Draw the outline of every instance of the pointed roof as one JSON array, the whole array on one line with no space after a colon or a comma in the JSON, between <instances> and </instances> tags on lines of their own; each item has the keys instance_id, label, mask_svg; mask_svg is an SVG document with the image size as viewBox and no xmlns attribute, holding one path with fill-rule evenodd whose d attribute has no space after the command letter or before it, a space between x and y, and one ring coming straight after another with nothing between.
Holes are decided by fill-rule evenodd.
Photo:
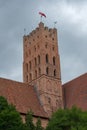
<instances>
[{"instance_id":1,"label":"pointed roof","mask_svg":"<svg viewBox=\"0 0 87 130\"><path fill-rule=\"evenodd\" d=\"M25 114L30 110L32 110L34 114L34 116L42 117L47 118L48 118L47 113L45 112L38 99L35 91L33 86L31 86L27 83L18 82L6 79L0 78L0 96L4 96L7 99L9 103L13 104L19 112Z\"/></svg>"},{"instance_id":2,"label":"pointed roof","mask_svg":"<svg viewBox=\"0 0 87 130\"><path fill-rule=\"evenodd\" d=\"M63 90L63 92L64 104L66 108L70 108L74 105L75 105L80 108L84 110L87 110L87 73L84 74L68 82L63 85L62 84Z\"/></svg>"}]
</instances>

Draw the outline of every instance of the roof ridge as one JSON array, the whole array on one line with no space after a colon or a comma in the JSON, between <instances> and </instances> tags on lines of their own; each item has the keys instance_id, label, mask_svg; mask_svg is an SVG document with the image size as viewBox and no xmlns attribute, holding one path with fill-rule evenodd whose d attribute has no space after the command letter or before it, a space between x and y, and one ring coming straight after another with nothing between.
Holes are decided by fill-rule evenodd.
<instances>
[{"instance_id":1,"label":"roof ridge","mask_svg":"<svg viewBox=\"0 0 87 130\"><path fill-rule=\"evenodd\" d=\"M62 86L69 83L74 82L72 81L77 80L82 77L86 75L87 75L87 73L84 73L71 80L63 84L62 85Z\"/></svg>"}]
</instances>

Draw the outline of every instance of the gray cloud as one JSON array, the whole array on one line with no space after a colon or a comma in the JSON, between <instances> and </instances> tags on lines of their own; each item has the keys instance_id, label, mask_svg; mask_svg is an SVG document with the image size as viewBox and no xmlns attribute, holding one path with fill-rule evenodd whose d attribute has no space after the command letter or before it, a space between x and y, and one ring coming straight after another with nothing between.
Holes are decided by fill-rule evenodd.
<instances>
[{"instance_id":1,"label":"gray cloud","mask_svg":"<svg viewBox=\"0 0 87 130\"><path fill-rule=\"evenodd\" d=\"M31 1L33 0L25 0L27 1L21 0L12 0L4 1L6 0L1 0L0 3L0 77L10 78L10 79L22 81L22 70L23 54L23 50L22 46L23 42L22 40L24 33L24 28L26 28L26 33L30 33L33 29L37 27L39 22L40 22L40 17L38 13L40 11L46 13L47 17L48 18L42 20L45 24L45 25L50 27L54 27L54 21L58 21L57 22L56 28L58 28L58 35L59 49L61 61L61 67L62 81L65 82L70 80L83 73L87 72L87 60L86 55L87 55L86 51L87 45L87 15L86 17L87 11L87 4L86 0L81 1L79 0L60 0L62 1L56 0L52 1L48 0L37 0Z\"/></svg>"}]
</instances>

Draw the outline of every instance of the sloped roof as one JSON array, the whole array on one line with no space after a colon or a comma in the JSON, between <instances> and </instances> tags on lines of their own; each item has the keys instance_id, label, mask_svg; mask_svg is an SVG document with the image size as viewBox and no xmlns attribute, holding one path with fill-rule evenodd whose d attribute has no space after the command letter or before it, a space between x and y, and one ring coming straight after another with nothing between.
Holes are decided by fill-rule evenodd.
<instances>
[{"instance_id":1,"label":"sloped roof","mask_svg":"<svg viewBox=\"0 0 87 130\"><path fill-rule=\"evenodd\" d=\"M63 90L63 94L64 104L66 108L71 108L73 104L74 105L75 105L80 108L84 110L87 110L87 73L84 74L76 78L71 81L68 82L63 85L62 84Z\"/></svg>"},{"instance_id":2,"label":"sloped roof","mask_svg":"<svg viewBox=\"0 0 87 130\"><path fill-rule=\"evenodd\" d=\"M8 101L9 103L13 104L20 113L24 113L25 114L30 110L32 110L34 112L34 116L38 116L46 118L48 118L47 113L45 113L45 112L40 104L39 100L38 99L35 91L33 86L31 86L27 83L23 83L10 80L6 79L0 78L0 96L4 96Z\"/></svg>"}]
</instances>

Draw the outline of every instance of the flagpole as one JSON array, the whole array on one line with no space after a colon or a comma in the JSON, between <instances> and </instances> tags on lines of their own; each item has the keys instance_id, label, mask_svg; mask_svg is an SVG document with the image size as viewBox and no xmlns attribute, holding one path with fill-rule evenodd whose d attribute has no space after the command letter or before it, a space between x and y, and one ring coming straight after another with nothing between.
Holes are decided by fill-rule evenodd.
<instances>
[{"instance_id":1,"label":"flagpole","mask_svg":"<svg viewBox=\"0 0 87 130\"><path fill-rule=\"evenodd\" d=\"M42 16L40 16L40 22L42 22Z\"/></svg>"}]
</instances>

